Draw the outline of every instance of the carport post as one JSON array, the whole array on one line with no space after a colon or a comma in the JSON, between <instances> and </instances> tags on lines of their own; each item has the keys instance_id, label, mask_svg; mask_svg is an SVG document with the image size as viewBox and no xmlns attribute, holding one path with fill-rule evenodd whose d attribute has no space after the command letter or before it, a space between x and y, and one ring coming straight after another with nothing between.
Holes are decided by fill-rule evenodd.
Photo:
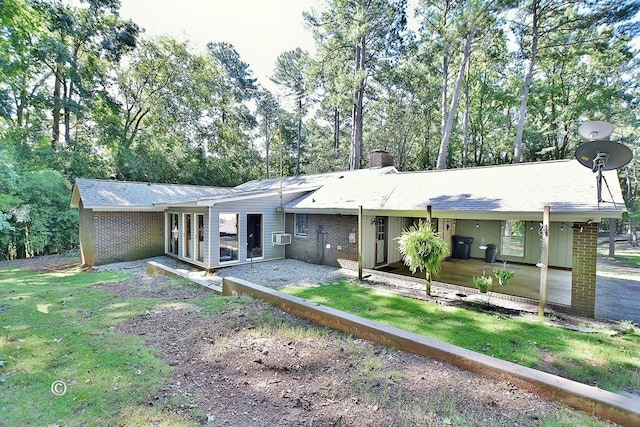
<instances>
[{"instance_id":1,"label":"carport post","mask_svg":"<svg viewBox=\"0 0 640 427\"><path fill-rule=\"evenodd\" d=\"M539 313L540 318L544 318L544 311L546 300L546 293L548 268L549 254L549 241L550 219L550 206L544 206L543 221L541 231L542 251L540 263L542 263L540 281Z\"/></svg>"},{"instance_id":2,"label":"carport post","mask_svg":"<svg viewBox=\"0 0 640 427\"><path fill-rule=\"evenodd\" d=\"M358 271L358 280L362 281L363 277L363 263L362 259L363 243L363 237L362 239L363 233L363 209L360 204L358 212Z\"/></svg>"}]
</instances>

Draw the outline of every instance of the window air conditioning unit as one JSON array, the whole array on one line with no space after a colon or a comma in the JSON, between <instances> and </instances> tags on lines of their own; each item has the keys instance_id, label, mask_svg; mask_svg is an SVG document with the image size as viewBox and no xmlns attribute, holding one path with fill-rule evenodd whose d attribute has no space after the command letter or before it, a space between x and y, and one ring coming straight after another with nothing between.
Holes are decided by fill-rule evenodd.
<instances>
[{"instance_id":1,"label":"window air conditioning unit","mask_svg":"<svg viewBox=\"0 0 640 427\"><path fill-rule=\"evenodd\" d=\"M291 234L283 233L272 233L272 245L284 245L291 244Z\"/></svg>"}]
</instances>

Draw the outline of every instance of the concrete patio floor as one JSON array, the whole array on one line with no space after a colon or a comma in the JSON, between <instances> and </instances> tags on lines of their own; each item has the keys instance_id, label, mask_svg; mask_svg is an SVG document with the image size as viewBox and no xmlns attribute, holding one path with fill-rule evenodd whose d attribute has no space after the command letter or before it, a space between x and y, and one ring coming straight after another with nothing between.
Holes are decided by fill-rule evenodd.
<instances>
[{"instance_id":1,"label":"concrete patio floor","mask_svg":"<svg viewBox=\"0 0 640 427\"><path fill-rule=\"evenodd\" d=\"M621 267L602 257L598 257L595 314L595 318L619 321L626 320L640 325L640 268ZM470 288L474 288L471 277L482 275L483 269L488 276L493 269L502 267L502 262L488 263L480 259L450 259L443 262L441 272L433 281ZM539 300L540 268L533 266L508 263L507 268L516 271L516 276L505 286L494 286L493 291L500 294L527 298L535 301ZM547 279L547 303L568 306L571 302L571 288L572 272L564 269L549 268ZM417 272L414 276L402 262L383 267L381 271L423 279L424 273Z\"/></svg>"},{"instance_id":2,"label":"concrete patio floor","mask_svg":"<svg viewBox=\"0 0 640 427\"><path fill-rule=\"evenodd\" d=\"M472 282L472 276L481 276L484 270L486 276L492 276L492 270L503 268L502 262L488 263L480 259L457 259L451 258L443 262L441 271L433 280L444 283L476 289ZM508 295L538 300L540 293L540 282L541 268L529 265L507 263L507 268L515 272L515 276L506 286L501 286L494 281L493 292ZM547 279L547 303L567 306L571 305L571 271L563 269L548 268ZM379 270L390 273L413 277L423 278L425 273L417 272L413 275L401 261L384 267Z\"/></svg>"}]
</instances>

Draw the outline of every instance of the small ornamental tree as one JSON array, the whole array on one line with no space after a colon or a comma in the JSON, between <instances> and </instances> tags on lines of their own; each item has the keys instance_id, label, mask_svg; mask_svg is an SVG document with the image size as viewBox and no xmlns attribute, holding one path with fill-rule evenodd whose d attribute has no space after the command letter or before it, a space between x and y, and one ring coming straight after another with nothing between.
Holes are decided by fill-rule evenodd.
<instances>
[{"instance_id":1,"label":"small ornamental tree","mask_svg":"<svg viewBox=\"0 0 640 427\"><path fill-rule=\"evenodd\" d=\"M426 294L430 296L431 277L438 274L441 268L441 262L446 256L448 248L446 242L435 234L429 221L420 221L417 225L413 225L407 229L405 229L397 239L399 244L399 250L402 255L405 264L413 274L418 270L426 272Z\"/></svg>"}]
</instances>

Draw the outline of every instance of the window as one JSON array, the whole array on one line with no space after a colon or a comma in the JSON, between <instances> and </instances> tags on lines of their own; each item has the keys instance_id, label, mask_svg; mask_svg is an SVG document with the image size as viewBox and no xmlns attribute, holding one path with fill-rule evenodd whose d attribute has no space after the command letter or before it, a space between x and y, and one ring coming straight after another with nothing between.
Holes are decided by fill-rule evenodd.
<instances>
[{"instance_id":1,"label":"window","mask_svg":"<svg viewBox=\"0 0 640 427\"><path fill-rule=\"evenodd\" d=\"M523 221L515 220L507 220L504 224L501 239L502 250L501 251L503 255L518 257L524 257L525 237L525 224Z\"/></svg>"},{"instance_id":2,"label":"window","mask_svg":"<svg viewBox=\"0 0 640 427\"><path fill-rule=\"evenodd\" d=\"M169 224L170 246L169 250L171 254L178 255L179 251L179 245L178 247L180 233L179 228L179 222L178 218L179 218L178 214L169 214Z\"/></svg>"},{"instance_id":3,"label":"window","mask_svg":"<svg viewBox=\"0 0 640 427\"><path fill-rule=\"evenodd\" d=\"M308 215L306 214L295 214L295 235L297 236L301 236L305 237L308 236Z\"/></svg>"},{"instance_id":4,"label":"window","mask_svg":"<svg viewBox=\"0 0 640 427\"><path fill-rule=\"evenodd\" d=\"M263 256L262 241L263 243L262 222L263 214L247 214L247 258L258 258Z\"/></svg>"},{"instance_id":5,"label":"window","mask_svg":"<svg viewBox=\"0 0 640 427\"><path fill-rule=\"evenodd\" d=\"M226 213L221 213L219 216L219 228L220 242L219 246L220 250L220 262L238 261L238 214Z\"/></svg>"},{"instance_id":6,"label":"window","mask_svg":"<svg viewBox=\"0 0 640 427\"><path fill-rule=\"evenodd\" d=\"M183 220L184 228L184 242L185 246L183 251L184 251L184 257L191 258L192 235L192 214L184 214Z\"/></svg>"},{"instance_id":7,"label":"window","mask_svg":"<svg viewBox=\"0 0 640 427\"><path fill-rule=\"evenodd\" d=\"M197 261L203 261L204 259L204 215L196 214L196 221L198 240L196 248L196 257Z\"/></svg>"}]
</instances>

